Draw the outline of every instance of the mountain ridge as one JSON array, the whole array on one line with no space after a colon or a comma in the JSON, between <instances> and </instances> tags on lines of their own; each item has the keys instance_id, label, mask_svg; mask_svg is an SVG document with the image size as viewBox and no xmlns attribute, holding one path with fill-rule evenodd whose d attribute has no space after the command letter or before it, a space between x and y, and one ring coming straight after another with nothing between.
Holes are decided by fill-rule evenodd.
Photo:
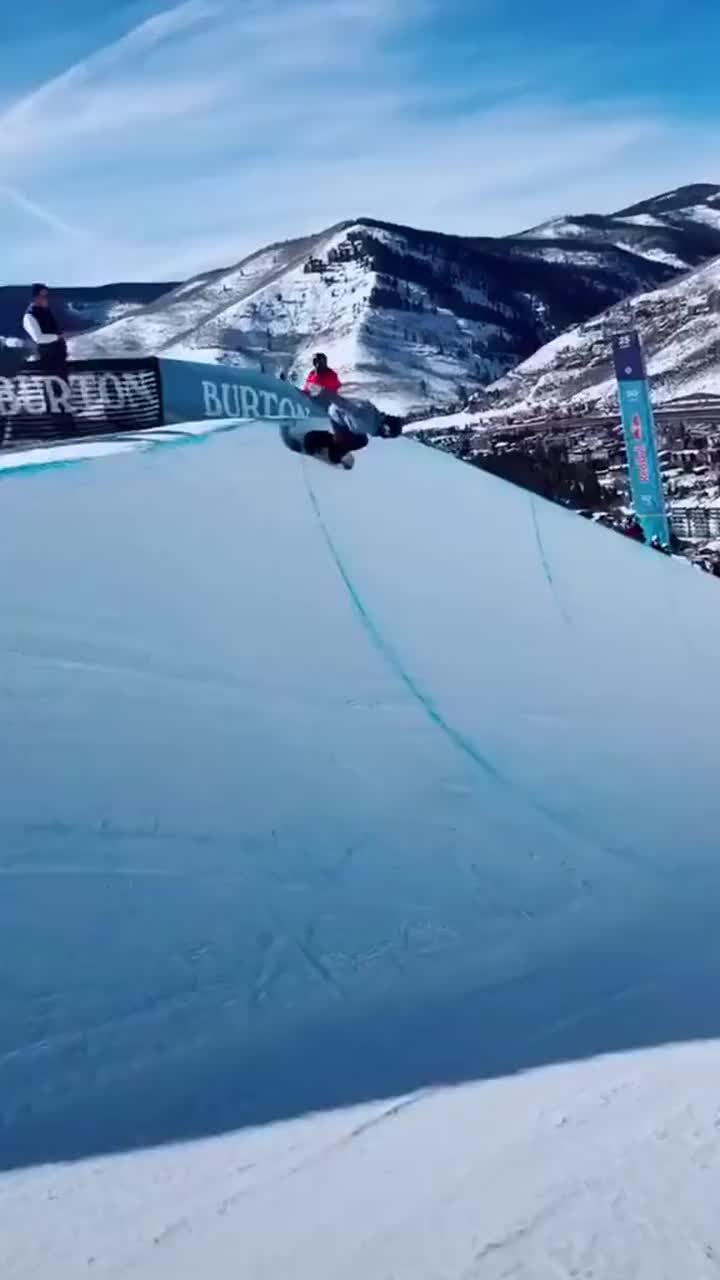
<instances>
[{"instance_id":1,"label":"mountain ridge","mask_svg":"<svg viewBox=\"0 0 720 1280\"><path fill-rule=\"evenodd\" d=\"M497 380L561 332L633 294L672 282L684 271L720 251L720 229L693 224L691 228L617 225L599 215L587 215L574 234L526 232L499 238L437 232L367 217L343 220L318 233L268 245L231 266L199 274L154 301L143 310L74 340L76 355L162 352L166 356L258 367L300 380L318 346L324 348L349 390L370 395L386 408L412 414L465 401L478 389Z\"/></svg>"},{"instance_id":2,"label":"mountain ridge","mask_svg":"<svg viewBox=\"0 0 720 1280\"><path fill-rule=\"evenodd\" d=\"M654 401L659 405L684 397L720 395L720 256L661 288L636 295L556 337L513 370L511 374L490 385L470 401L468 412L503 411L516 415L531 415L615 408L617 394L611 355L610 334L620 328L637 328L641 334L646 355L649 380Z\"/></svg>"},{"instance_id":3,"label":"mountain ridge","mask_svg":"<svg viewBox=\"0 0 720 1280\"><path fill-rule=\"evenodd\" d=\"M424 229L364 216L342 220L321 231L261 247L234 264L200 273L179 284L135 286L135 297L110 295L126 286L108 286L78 304L68 290L70 347L73 356L162 354L169 357L259 368L300 381L316 349L324 349L349 392L368 395L386 408L415 418L483 399L487 387L496 401L505 395L503 379L527 374L527 362L554 342L629 299L667 289L720 254L720 185L705 183L665 192L608 215L567 215L506 237L467 236Z\"/></svg>"}]
</instances>

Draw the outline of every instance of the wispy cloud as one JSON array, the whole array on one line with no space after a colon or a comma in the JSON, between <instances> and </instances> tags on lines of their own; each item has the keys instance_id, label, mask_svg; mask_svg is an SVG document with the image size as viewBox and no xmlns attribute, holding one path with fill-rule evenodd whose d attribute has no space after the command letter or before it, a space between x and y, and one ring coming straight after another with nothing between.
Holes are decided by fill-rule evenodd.
<instances>
[{"instance_id":1,"label":"wispy cloud","mask_svg":"<svg viewBox=\"0 0 720 1280\"><path fill-rule=\"evenodd\" d=\"M18 209L62 236L73 238L82 236L81 230L59 217L48 208L31 199L22 192L16 188L4 183L0 183L0 197L4 197L8 200Z\"/></svg>"},{"instance_id":2,"label":"wispy cloud","mask_svg":"<svg viewBox=\"0 0 720 1280\"><path fill-rule=\"evenodd\" d=\"M151 17L114 42L23 97L0 116L0 162L14 156L27 166L38 156L61 145L75 146L79 137L107 142L108 131L141 129L146 124L158 125L189 112L212 107L217 97L217 88L207 76L176 82L171 78L160 79L144 72L154 53L208 27L219 11L209 0L188 0L180 5Z\"/></svg>"},{"instance_id":3,"label":"wispy cloud","mask_svg":"<svg viewBox=\"0 0 720 1280\"><path fill-rule=\"evenodd\" d=\"M489 36L465 50L462 77L430 41L441 8L449 24L466 0L363 0L188 0L153 16L13 104L0 117L0 176L16 206L56 233L40 266L45 274L59 278L137 274L176 275L231 259L269 239L305 232L358 213L478 234L508 231L568 208L611 207L658 187L712 174L715 145L699 146L684 123L650 100L601 101L569 85L570 68L558 53L548 55L548 74L539 74L537 57L511 56L503 39L504 62ZM94 243L78 251L78 225L90 228ZM474 0L474 11L494 7L493 0ZM52 213L43 197L53 190Z\"/></svg>"}]
</instances>

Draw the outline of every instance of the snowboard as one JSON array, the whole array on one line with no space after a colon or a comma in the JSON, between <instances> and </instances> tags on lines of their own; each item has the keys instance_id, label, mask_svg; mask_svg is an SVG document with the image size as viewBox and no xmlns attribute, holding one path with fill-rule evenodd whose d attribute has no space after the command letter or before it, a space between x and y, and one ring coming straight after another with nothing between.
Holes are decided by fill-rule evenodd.
<instances>
[{"instance_id":1,"label":"snowboard","mask_svg":"<svg viewBox=\"0 0 720 1280\"><path fill-rule=\"evenodd\" d=\"M303 432L296 420L292 423L283 423L280 429L281 437L284 443L291 451L301 454L335 469L351 470L355 462L354 456L349 454L340 462L331 461L327 448L314 448L310 450L305 446L305 437L309 434L330 436L329 432L322 431L316 428L311 428Z\"/></svg>"}]
</instances>

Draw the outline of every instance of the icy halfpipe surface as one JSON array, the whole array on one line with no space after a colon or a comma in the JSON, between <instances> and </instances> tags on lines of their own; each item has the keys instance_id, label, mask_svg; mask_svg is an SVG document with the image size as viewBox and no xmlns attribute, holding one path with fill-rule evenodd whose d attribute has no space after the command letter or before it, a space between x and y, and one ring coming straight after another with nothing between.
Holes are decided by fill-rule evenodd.
<instances>
[{"instance_id":1,"label":"icy halfpipe surface","mask_svg":"<svg viewBox=\"0 0 720 1280\"><path fill-rule=\"evenodd\" d=\"M493 1077L545 1063L717 1034L718 830L717 746L720 590L714 581L447 458L404 441L372 446L350 476L289 454L272 427L256 425L195 445L2 479L0 500L1 808L0 821L0 1163L8 1169L206 1136L444 1084Z\"/></svg>"}]
</instances>

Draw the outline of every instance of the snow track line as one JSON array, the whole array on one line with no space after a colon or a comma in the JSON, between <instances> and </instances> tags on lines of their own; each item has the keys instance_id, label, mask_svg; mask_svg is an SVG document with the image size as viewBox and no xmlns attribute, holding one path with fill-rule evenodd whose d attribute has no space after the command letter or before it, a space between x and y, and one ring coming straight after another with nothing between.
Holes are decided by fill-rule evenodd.
<instances>
[{"instance_id":1,"label":"snow track line","mask_svg":"<svg viewBox=\"0 0 720 1280\"><path fill-rule=\"evenodd\" d=\"M464 734L449 723L435 705L431 697L423 691L415 679L408 671L399 656L384 635L364 603L347 570L323 517L314 491L307 474L307 464L303 461L304 478L310 502L328 548L362 625L372 643L408 690L415 701L419 704L430 721L448 737L451 742L496 782L509 785L490 759L481 752Z\"/></svg>"},{"instance_id":2,"label":"snow track line","mask_svg":"<svg viewBox=\"0 0 720 1280\"><path fill-rule=\"evenodd\" d=\"M557 606L559 612L567 626L573 627L572 620L566 609L558 592L542 538L537 513L537 505L535 495L530 494L530 509L538 550L543 571Z\"/></svg>"},{"instance_id":3,"label":"snow track line","mask_svg":"<svg viewBox=\"0 0 720 1280\"><path fill-rule=\"evenodd\" d=\"M526 802L530 808L565 834L580 840L595 851L607 855L650 878L664 882L666 877L660 869L650 866L631 849L606 844L573 820L572 816L559 813L550 808L530 792L507 776L474 743L468 736L449 722L405 666L400 656L386 638L355 586L321 512L318 500L308 475L306 459L301 458L303 477L308 497L324 540L361 624L373 646L404 685L431 723L493 782Z\"/></svg>"}]
</instances>

